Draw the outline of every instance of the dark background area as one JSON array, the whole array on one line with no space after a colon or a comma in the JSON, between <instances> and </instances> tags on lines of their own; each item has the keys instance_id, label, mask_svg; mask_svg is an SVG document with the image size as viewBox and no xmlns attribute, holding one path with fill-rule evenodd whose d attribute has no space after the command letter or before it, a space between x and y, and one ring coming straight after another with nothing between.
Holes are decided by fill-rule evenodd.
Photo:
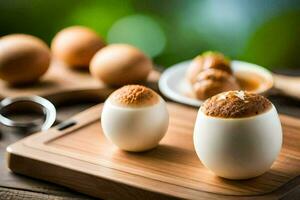
<instances>
[{"instance_id":1,"label":"dark background area","mask_svg":"<svg viewBox=\"0 0 300 200\"><path fill-rule=\"evenodd\" d=\"M203 51L212 50L220 51L233 59L239 59L259 64L270 69L293 68L300 68L300 1L294 0L226 0L221 2L217 0L146 0L142 1L136 0L84 0L80 1L70 0L53 0L49 1L41 0L0 0L0 36L12 33L26 33L40 37L49 44L54 35L63 28L72 25L85 25L95 30L109 43L130 43L140 48L154 59L156 63L167 67L177 62L192 58Z\"/></svg>"}]
</instances>

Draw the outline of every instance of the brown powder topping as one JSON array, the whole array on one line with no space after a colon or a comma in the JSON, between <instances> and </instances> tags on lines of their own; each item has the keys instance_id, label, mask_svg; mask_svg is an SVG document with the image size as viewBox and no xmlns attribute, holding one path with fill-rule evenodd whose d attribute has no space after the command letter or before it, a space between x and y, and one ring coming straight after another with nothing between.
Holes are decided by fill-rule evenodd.
<instances>
[{"instance_id":1,"label":"brown powder topping","mask_svg":"<svg viewBox=\"0 0 300 200\"><path fill-rule=\"evenodd\" d=\"M158 94L149 88L139 85L126 85L117 90L111 94L110 98L111 102L117 105L127 107L137 107L150 106L155 104L159 102L159 98Z\"/></svg>"},{"instance_id":2,"label":"brown powder topping","mask_svg":"<svg viewBox=\"0 0 300 200\"><path fill-rule=\"evenodd\" d=\"M269 110L272 106L271 102L266 98L260 95L248 92L242 91L231 91L227 92L224 92L214 96L205 101L200 110L205 114L209 116L225 118L240 118L253 116L258 115L265 112Z\"/></svg>"}]
</instances>

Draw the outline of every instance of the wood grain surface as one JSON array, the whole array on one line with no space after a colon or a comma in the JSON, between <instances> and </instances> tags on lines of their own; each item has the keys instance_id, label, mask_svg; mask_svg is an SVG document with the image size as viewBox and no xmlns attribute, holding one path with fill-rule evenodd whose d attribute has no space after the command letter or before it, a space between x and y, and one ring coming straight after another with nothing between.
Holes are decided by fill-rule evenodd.
<instances>
[{"instance_id":1,"label":"wood grain surface","mask_svg":"<svg viewBox=\"0 0 300 200\"><path fill-rule=\"evenodd\" d=\"M94 97L98 94L100 89L109 87L100 81L93 78L90 74L88 70L75 70L69 68L59 61L53 60L49 69L39 82L29 85L15 86L11 86L0 80L0 99L6 97L26 96L31 95L37 95L56 100L57 96L62 96L68 99L64 99L64 103L69 99L75 98L86 99L90 96ZM150 74L146 85L151 86L152 81L156 83L159 77L160 73L154 69Z\"/></svg>"},{"instance_id":2,"label":"wood grain surface","mask_svg":"<svg viewBox=\"0 0 300 200\"><path fill-rule=\"evenodd\" d=\"M12 86L7 85L4 81L0 81L0 86L1 96L6 97L22 96L31 95L38 95L43 96L64 91L84 89L93 89L103 87L103 84L99 82L91 77L88 71L83 71L73 70L68 68L61 63L54 60L51 64L49 69L39 82L30 85Z\"/></svg>"},{"instance_id":3,"label":"wood grain surface","mask_svg":"<svg viewBox=\"0 0 300 200\"><path fill-rule=\"evenodd\" d=\"M9 147L9 167L15 172L54 182L93 196L114 199L125 199L150 197L155 198L166 198L175 197L195 199L221 198L225 199L240 198L247 199L253 195L266 198L275 197L283 197L291 194L299 189L300 161L300 148L299 144L300 134L300 120L285 116L281 116L284 130L284 144L280 155L270 171L257 178L243 181L231 181L217 177L202 166L193 149L192 138L193 126L198 110L173 103L169 105L170 119L170 126L166 136L157 148L143 153L128 153L120 150L112 145L103 137L99 121L101 105L95 107L73 118L78 124L63 131L59 131L54 128L48 132L35 134Z\"/></svg>"}]
</instances>

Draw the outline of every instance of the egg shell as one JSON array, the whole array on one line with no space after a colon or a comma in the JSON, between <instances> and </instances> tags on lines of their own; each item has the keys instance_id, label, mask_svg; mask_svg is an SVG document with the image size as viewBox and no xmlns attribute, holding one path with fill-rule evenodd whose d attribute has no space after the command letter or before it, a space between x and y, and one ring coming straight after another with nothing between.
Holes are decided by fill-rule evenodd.
<instances>
[{"instance_id":1,"label":"egg shell","mask_svg":"<svg viewBox=\"0 0 300 200\"><path fill-rule=\"evenodd\" d=\"M114 144L123 150L136 152L149 150L157 146L159 142L164 136L167 130L169 121L169 115L167 109L166 104L162 98L160 98L160 101L155 105L137 108L129 108L117 106L113 104L108 100L105 103L101 116L101 123L103 130L105 136Z\"/></svg>"},{"instance_id":2,"label":"egg shell","mask_svg":"<svg viewBox=\"0 0 300 200\"><path fill-rule=\"evenodd\" d=\"M10 84L16 85L18 84L29 83L37 81L43 74L45 74L49 66L51 58L50 51L48 47L43 41L36 37L30 35L22 34L12 34L0 38L0 78Z\"/></svg>"},{"instance_id":3,"label":"egg shell","mask_svg":"<svg viewBox=\"0 0 300 200\"><path fill-rule=\"evenodd\" d=\"M51 44L51 49L54 56L58 59L62 61L68 66L72 68L84 68L88 69L90 61L94 55L97 51L105 46L104 42L97 33L90 29L86 27L78 26L73 26L64 29L57 33L54 38Z\"/></svg>"},{"instance_id":4,"label":"egg shell","mask_svg":"<svg viewBox=\"0 0 300 200\"><path fill-rule=\"evenodd\" d=\"M199 109L194 131L194 144L196 152L202 163L204 165L218 176L230 179L249 179L260 175L268 171L279 154L282 144L282 130L279 118L275 108L273 104L271 109L261 114L254 116L242 118L222 118L207 116Z\"/></svg>"},{"instance_id":5,"label":"egg shell","mask_svg":"<svg viewBox=\"0 0 300 200\"><path fill-rule=\"evenodd\" d=\"M97 52L93 58L90 65L90 71L93 77L100 80L106 84L114 86L122 86L122 85L138 83L145 81L153 67L151 60L143 52L136 48L132 46L125 44L114 44L106 47Z\"/></svg>"}]
</instances>

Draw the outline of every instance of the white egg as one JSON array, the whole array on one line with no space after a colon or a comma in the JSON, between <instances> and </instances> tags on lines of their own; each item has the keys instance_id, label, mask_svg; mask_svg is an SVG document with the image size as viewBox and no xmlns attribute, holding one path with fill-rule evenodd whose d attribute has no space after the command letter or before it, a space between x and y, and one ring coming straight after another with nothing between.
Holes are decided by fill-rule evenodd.
<instances>
[{"instance_id":1,"label":"white egg","mask_svg":"<svg viewBox=\"0 0 300 200\"><path fill-rule=\"evenodd\" d=\"M112 94L106 101L103 108L101 116L101 122L104 134L111 142L123 150L137 152L151 149L157 146L159 142L164 136L167 130L169 121L169 116L165 101L157 94L153 91L147 88L145 89L152 92L156 100L153 101L148 99L138 98L129 100L126 104L122 104L121 100L126 98L126 87L139 87L146 88L142 86L132 86L125 86ZM133 90L134 94L137 90Z\"/></svg>"},{"instance_id":2,"label":"white egg","mask_svg":"<svg viewBox=\"0 0 300 200\"><path fill-rule=\"evenodd\" d=\"M258 176L269 170L279 153L282 145L282 130L280 121L275 107L271 104L271 108L265 112L253 116L238 118L226 118L207 116L200 108L199 110L194 131L194 144L196 152L202 163L209 169L219 176L230 179L246 179Z\"/></svg>"}]
</instances>

